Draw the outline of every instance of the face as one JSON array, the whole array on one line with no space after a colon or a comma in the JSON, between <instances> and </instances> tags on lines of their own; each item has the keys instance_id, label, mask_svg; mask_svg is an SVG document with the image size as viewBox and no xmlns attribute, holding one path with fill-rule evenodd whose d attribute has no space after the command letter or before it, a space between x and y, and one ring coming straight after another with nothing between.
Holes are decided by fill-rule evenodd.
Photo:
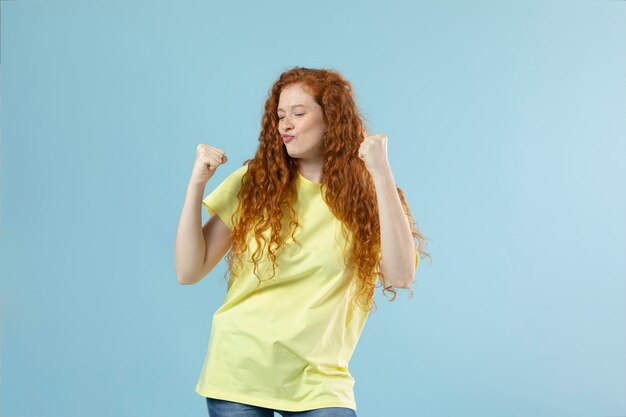
<instances>
[{"instance_id":1,"label":"face","mask_svg":"<svg viewBox=\"0 0 626 417\"><path fill-rule=\"evenodd\" d=\"M289 135L294 137L286 141L283 136L284 146L291 157L303 160L318 161L323 158L322 147L322 138L326 128L323 119L323 112L321 106L315 102L314 98L303 89L300 84L293 84L283 88L280 94L277 113L278 119L278 127L280 135Z\"/></svg>"}]
</instances>

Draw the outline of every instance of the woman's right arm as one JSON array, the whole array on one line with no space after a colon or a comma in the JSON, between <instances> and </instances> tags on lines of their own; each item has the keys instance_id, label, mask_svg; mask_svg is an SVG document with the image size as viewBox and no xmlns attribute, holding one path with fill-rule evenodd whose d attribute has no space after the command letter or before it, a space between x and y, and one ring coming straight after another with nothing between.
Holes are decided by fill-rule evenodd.
<instances>
[{"instance_id":1,"label":"woman's right arm","mask_svg":"<svg viewBox=\"0 0 626 417\"><path fill-rule=\"evenodd\" d=\"M197 148L196 159L187 191L182 211L177 228L174 252L176 277L179 283L185 285L193 284L199 281L210 272L223 257L230 246L230 231L224 223L218 216L214 215L202 227L202 198L206 184L213 175L218 166L228 161L222 150L200 143Z\"/></svg>"}]
</instances>

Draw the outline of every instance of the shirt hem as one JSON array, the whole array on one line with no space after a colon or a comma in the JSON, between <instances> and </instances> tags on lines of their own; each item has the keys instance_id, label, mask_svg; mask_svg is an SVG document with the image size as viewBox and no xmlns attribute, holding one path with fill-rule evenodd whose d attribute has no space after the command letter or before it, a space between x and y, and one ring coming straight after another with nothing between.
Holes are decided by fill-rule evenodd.
<instances>
[{"instance_id":1,"label":"shirt hem","mask_svg":"<svg viewBox=\"0 0 626 417\"><path fill-rule=\"evenodd\" d=\"M219 391L203 388L205 389L196 388L195 392L201 396L253 405L274 410L287 411L294 411L298 412L327 407L343 407L353 409L356 413L356 404L352 402L345 403L340 400L326 401L312 401L295 405L290 402L285 402L278 400L266 400L239 394Z\"/></svg>"}]
</instances>

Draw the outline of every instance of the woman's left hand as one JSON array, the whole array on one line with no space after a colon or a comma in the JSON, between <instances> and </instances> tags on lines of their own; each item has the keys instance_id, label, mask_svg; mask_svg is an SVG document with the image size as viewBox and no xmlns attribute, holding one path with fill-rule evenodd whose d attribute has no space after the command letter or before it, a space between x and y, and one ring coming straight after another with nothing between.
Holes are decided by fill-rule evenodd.
<instances>
[{"instance_id":1,"label":"woman's left hand","mask_svg":"<svg viewBox=\"0 0 626 417\"><path fill-rule=\"evenodd\" d=\"M358 153L359 158L363 160L367 169L372 176L383 174L385 171L390 169L387 155L387 136L383 134L370 135L367 131L364 131L364 139L360 146Z\"/></svg>"}]
</instances>

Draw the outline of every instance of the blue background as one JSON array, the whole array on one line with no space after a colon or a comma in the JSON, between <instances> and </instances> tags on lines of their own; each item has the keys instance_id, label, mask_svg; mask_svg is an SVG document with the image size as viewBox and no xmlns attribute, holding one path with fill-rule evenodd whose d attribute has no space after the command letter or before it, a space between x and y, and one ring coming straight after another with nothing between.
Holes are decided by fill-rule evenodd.
<instances>
[{"instance_id":1,"label":"blue background","mask_svg":"<svg viewBox=\"0 0 626 417\"><path fill-rule=\"evenodd\" d=\"M402 288L392 303L377 289L377 310L370 318L350 364L359 416L605 417L626 415L626 47L626 1L314 1L212 2L190 1L2 1L1 6L1 145L0 416L13 417L207 416L205 402L194 390L207 347L212 315L225 296L224 261L199 284L184 287L176 282L173 259L174 238L198 142L224 149L229 159L208 184L205 194L256 151L263 105L272 84L281 72L295 65L340 70L353 84L356 100L375 133L387 134L389 159L396 182L403 189L434 260L421 259L411 299Z\"/></svg>"}]
</instances>

